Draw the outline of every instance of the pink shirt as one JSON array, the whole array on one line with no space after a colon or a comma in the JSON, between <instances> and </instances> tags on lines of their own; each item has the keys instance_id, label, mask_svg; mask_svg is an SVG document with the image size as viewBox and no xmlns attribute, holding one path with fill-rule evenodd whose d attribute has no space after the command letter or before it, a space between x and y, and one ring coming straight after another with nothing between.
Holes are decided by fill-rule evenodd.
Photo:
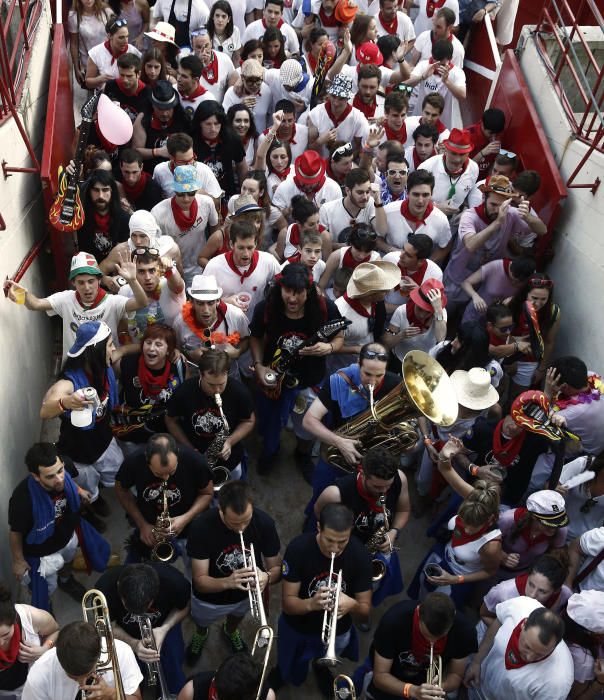
<instances>
[{"instance_id":1,"label":"pink shirt","mask_svg":"<svg viewBox=\"0 0 604 700\"><path fill-rule=\"evenodd\" d=\"M488 306L497 299L502 300L514 295L517 289L513 284L509 274L506 274L504 260L494 260L481 267L481 271L482 281L479 286L475 287L476 291ZM484 316L484 313L480 313L475 309L474 305L471 301L467 307L462 319L462 323L477 320Z\"/></svg>"}]
</instances>

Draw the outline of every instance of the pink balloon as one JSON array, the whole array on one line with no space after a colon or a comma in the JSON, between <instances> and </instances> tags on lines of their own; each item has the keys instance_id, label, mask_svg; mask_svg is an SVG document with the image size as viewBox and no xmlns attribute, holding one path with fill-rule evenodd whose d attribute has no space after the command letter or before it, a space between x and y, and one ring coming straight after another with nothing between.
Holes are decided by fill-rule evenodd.
<instances>
[{"instance_id":1,"label":"pink balloon","mask_svg":"<svg viewBox=\"0 0 604 700\"><path fill-rule=\"evenodd\" d=\"M98 126L104 138L111 143L117 146L125 144L132 138L133 130L133 126L128 114L112 101L103 93L100 97L98 105Z\"/></svg>"}]
</instances>

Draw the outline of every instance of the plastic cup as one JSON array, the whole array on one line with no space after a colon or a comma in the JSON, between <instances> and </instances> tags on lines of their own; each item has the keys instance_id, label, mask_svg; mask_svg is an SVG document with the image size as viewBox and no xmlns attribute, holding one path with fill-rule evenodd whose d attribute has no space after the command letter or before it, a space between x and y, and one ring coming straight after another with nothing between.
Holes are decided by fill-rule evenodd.
<instances>
[{"instance_id":1,"label":"plastic cup","mask_svg":"<svg viewBox=\"0 0 604 700\"><path fill-rule=\"evenodd\" d=\"M247 311L252 298L250 294L246 292L242 292L237 295L237 299L238 303L242 310Z\"/></svg>"},{"instance_id":2,"label":"plastic cup","mask_svg":"<svg viewBox=\"0 0 604 700\"><path fill-rule=\"evenodd\" d=\"M424 574L428 577L434 577L432 578L440 577L443 573L442 567L437 564L428 564L424 569Z\"/></svg>"},{"instance_id":3,"label":"plastic cup","mask_svg":"<svg viewBox=\"0 0 604 700\"><path fill-rule=\"evenodd\" d=\"M19 305L25 305L26 290L21 287L14 287L13 292L15 303Z\"/></svg>"}]
</instances>

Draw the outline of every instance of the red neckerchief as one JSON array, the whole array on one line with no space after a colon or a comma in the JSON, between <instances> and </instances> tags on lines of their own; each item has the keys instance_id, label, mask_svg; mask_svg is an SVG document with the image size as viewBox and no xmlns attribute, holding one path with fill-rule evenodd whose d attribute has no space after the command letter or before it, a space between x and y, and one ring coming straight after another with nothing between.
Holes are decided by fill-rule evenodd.
<instances>
[{"instance_id":1,"label":"red neckerchief","mask_svg":"<svg viewBox=\"0 0 604 700\"><path fill-rule=\"evenodd\" d=\"M431 65L438 62L432 57L430 57L429 60L429 64ZM450 61L447 66L450 71L454 66L454 63Z\"/></svg>"},{"instance_id":2,"label":"red neckerchief","mask_svg":"<svg viewBox=\"0 0 604 700\"><path fill-rule=\"evenodd\" d=\"M459 179L466 170L470 162L469 157L465 162L459 170L454 172L451 172L447 169L445 157L443 154L443 167L446 174L450 177L455 175Z\"/></svg>"},{"instance_id":3,"label":"red neckerchief","mask_svg":"<svg viewBox=\"0 0 604 700\"><path fill-rule=\"evenodd\" d=\"M225 302L220 300L217 306L217 317L213 324L209 327L201 326L196 319L194 312L193 303L190 301L185 303L182 308L182 317L188 327L196 336L205 341L211 339L211 335L224 321L227 311L227 306Z\"/></svg>"},{"instance_id":4,"label":"red neckerchief","mask_svg":"<svg viewBox=\"0 0 604 700\"><path fill-rule=\"evenodd\" d=\"M131 96L137 96L145 89L146 85L143 81L139 80L134 92L129 92L125 89L123 85L123 81L121 78L117 78L116 83L121 91L126 95Z\"/></svg>"},{"instance_id":5,"label":"red neckerchief","mask_svg":"<svg viewBox=\"0 0 604 700\"><path fill-rule=\"evenodd\" d=\"M300 241L300 231L298 223L294 223L291 228L289 241L291 245L297 246Z\"/></svg>"},{"instance_id":6,"label":"red neckerchief","mask_svg":"<svg viewBox=\"0 0 604 700\"><path fill-rule=\"evenodd\" d=\"M496 335L493 331L489 331L489 345L492 345L496 347L506 344L508 344L506 340Z\"/></svg>"},{"instance_id":7,"label":"red neckerchief","mask_svg":"<svg viewBox=\"0 0 604 700\"><path fill-rule=\"evenodd\" d=\"M321 24L324 28L331 27L338 27L339 24L335 17L335 13L330 14L332 15L327 15L322 5L319 12L319 16ZM315 66L316 64L316 58L315 60ZM314 73L314 67L312 72Z\"/></svg>"},{"instance_id":8,"label":"red neckerchief","mask_svg":"<svg viewBox=\"0 0 604 700\"><path fill-rule=\"evenodd\" d=\"M218 80L219 75L217 55L215 51L212 51L212 58L211 62L202 69L202 77L210 84L215 84Z\"/></svg>"},{"instance_id":9,"label":"red neckerchief","mask_svg":"<svg viewBox=\"0 0 604 700\"><path fill-rule=\"evenodd\" d=\"M250 277L255 270L257 266L259 258L259 251L254 251L250 265L246 271L242 272L235 263L233 257L233 251L230 251L225 254L225 259L230 269L240 277L240 283L243 284L246 278Z\"/></svg>"},{"instance_id":10,"label":"red neckerchief","mask_svg":"<svg viewBox=\"0 0 604 700\"><path fill-rule=\"evenodd\" d=\"M170 373L171 367L171 363L167 360L163 371L159 374L154 374L145 364L142 352L139 358L137 375L140 383L141 388L145 396L150 397L156 397L166 387Z\"/></svg>"},{"instance_id":11,"label":"red neckerchief","mask_svg":"<svg viewBox=\"0 0 604 700\"><path fill-rule=\"evenodd\" d=\"M331 158L326 160L326 173L329 178L333 180L341 186L344 186L345 182L346 175L338 175L333 172L332 167L332 162Z\"/></svg>"},{"instance_id":12,"label":"red neckerchief","mask_svg":"<svg viewBox=\"0 0 604 700\"><path fill-rule=\"evenodd\" d=\"M197 218L198 212L198 203L196 197L192 201L190 207L189 215L185 214L184 210L178 207L175 196L170 199L171 204L171 208L175 222L179 229L184 232L190 229L194 224Z\"/></svg>"},{"instance_id":13,"label":"red neckerchief","mask_svg":"<svg viewBox=\"0 0 604 700\"><path fill-rule=\"evenodd\" d=\"M216 688L215 678L212 678L209 688L208 696L208 700L219 700L218 697L217 693Z\"/></svg>"},{"instance_id":14,"label":"red neckerchief","mask_svg":"<svg viewBox=\"0 0 604 700\"><path fill-rule=\"evenodd\" d=\"M415 326L425 331L430 328L433 318L433 312L424 320L419 319L416 314L416 304L409 298L405 306L407 320L410 326Z\"/></svg>"},{"instance_id":15,"label":"red neckerchief","mask_svg":"<svg viewBox=\"0 0 604 700\"><path fill-rule=\"evenodd\" d=\"M202 85L198 83L198 84L194 91L188 95L184 95L183 93L179 91L180 96L182 101L195 102L196 98L206 93L207 91Z\"/></svg>"},{"instance_id":16,"label":"red neckerchief","mask_svg":"<svg viewBox=\"0 0 604 700\"><path fill-rule=\"evenodd\" d=\"M436 123L432 125L437 128L438 133L440 134L447 129L447 128L440 119L437 119ZM423 117L421 117L419 121L420 124L424 124Z\"/></svg>"},{"instance_id":17,"label":"red neckerchief","mask_svg":"<svg viewBox=\"0 0 604 700\"><path fill-rule=\"evenodd\" d=\"M296 263L301 262L301 252L299 251L293 255L287 258L288 263L293 264L291 263Z\"/></svg>"},{"instance_id":18,"label":"red neckerchief","mask_svg":"<svg viewBox=\"0 0 604 700\"><path fill-rule=\"evenodd\" d=\"M519 507L514 510L514 522L517 526L523 519L528 524L521 528L520 535L527 545L529 547L539 544L550 542L550 537L546 534L540 533L535 537L531 537L531 528L530 523L532 522L528 518L529 511L525 508ZM555 531L553 527L551 531Z\"/></svg>"},{"instance_id":19,"label":"red neckerchief","mask_svg":"<svg viewBox=\"0 0 604 700\"><path fill-rule=\"evenodd\" d=\"M99 287L97 294L93 302L89 305L85 305L80 296L78 291L75 292L77 302L82 308L87 309L92 309L97 307L105 297L107 293L105 290Z\"/></svg>"},{"instance_id":20,"label":"red neckerchief","mask_svg":"<svg viewBox=\"0 0 604 700\"><path fill-rule=\"evenodd\" d=\"M364 114L366 118L373 118L375 114L377 106L377 102L374 98L373 103L367 104L362 101L359 91L354 95L352 106L356 108Z\"/></svg>"},{"instance_id":21,"label":"red neckerchief","mask_svg":"<svg viewBox=\"0 0 604 700\"><path fill-rule=\"evenodd\" d=\"M291 169L291 167L289 167L284 170L280 172L279 172L272 170L271 173L273 174L282 182L287 178L290 173Z\"/></svg>"},{"instance_id":22,"label":"red neckerchief","mask_svg":"<svg viewBox=\"0 0 604 700\"><path fill-rule=\"evenodd\" d=\"M110 214L101 215L96 210L94 213L95 225L96 229L104 233L108 233L110 224Z\"/></svg>"},{"instance_id":23,"label":"red neckerchief","mask_svg":"<svg viewBox=\"0 0 604 700\"><path fill-rule=\"evenodd\" d=\"M352 255L350 246L348 247L344 253L341 266L342 268L354 270L358 265L365 262L369 262L371 257L371 253L359 261L356 260Z\"/></svg>"},{"instance_id":24,"label":"red neckerchief","mask_svg":"<svg viewBox=\"0 0 604 700\"><path fill-rule=\"evenodd\" d=\"M136 184L132 186L128 184L124 181L122 181L122 186L127 197L131 201L135 200L139 198L143 192L147 184L151 177L146 171L141 171L139 179Z\"/></svg>"},{"instance_id":25,"label":"red neckerchief","mask_svg":"<svg viewBox=\"0 0 604 700\"><path fill-rule=\"evenodd\" d=\"M501 465L508 466L513 463L522 448L526 435L524 430L504 443L503 439L502 431L504 419L501 419L495 429L492 446L493 446L493 455Z\"/></svg>"},{"instance_id":26,"label":"red neckerchief","mask_svg":"<svg viewBox=\"0 0 604 700\"><path fill-rule=\"evenodd\" d=\"M383 126L387 140L396 140L403 144L407 141L407 134L405 121L399 130L395 131L389 126L387 122L384 122Z\"/></svg>"},{"instance_id":27,"label":"red neckerchief","mask_svg":"<svg viewBox=\"0 0 604 700\"><path fill-rule=\"evenodd\" d=\"M150 125L150 127L156 131L164 131L172 125L174 120L173 117L167 122L161 122L154 113L152 115Z\"/></svg>"},{"instance_id":28,"label":"red neckerchief","mask_svg":"<svg viewBox=\"0 0 604 700\"><path fill-rule=\"evenodd\" d=\"M398 27L398 18L396 12L394 17L390 22L386 21L383 17L383 13L380 9L378 16L379 21L384 29L388 34L392 35L396 34Z\"/></svg>"},{"instance_id":29,"label":"red neckerchief","mask_svg":"<svg viewBox=\"0 0 604 700\"><path fill-rule=\"evenodd\" d=\"M377 499L369 495L366 490L363 481L363 476L362 472L358 472L356 480L356 488L359 495L363 500L367 502L370 510L375 513L381 513L383 509L381 505L379 505Z\"/></svg>"},{"instance_id":30,"label":"red neckerchief","mask_svg":"<svg viewBox=\"0 0 604 700\"><path fill-rule=\"evenodd\" d=\"M352 309L361 316L365 318L370 318L375 316L376 304L374 303L371 304L371 309L369 312L362 303L357 299L351 299L346 292L343 296L345 300Z\"/></svg>"},{"instance_id":31,"label":"red neckerchief","mask_svg":"<svg viewBox=\"0 0 604 700\"><path fill-rule=\"evenodd\" d=\"M529 575L529 573L525 573L515 577L514 581L520 596L526 596L526 587ZM544 607L551 609L558 600L560 595L560 591L556 591L543 603Z\"/></svg>"},{"instance_id":32,"label":"red neckerchief","mask_svg":"<svg viewBox=\"0 0 604 700\"><path fill-rule=\"evenodd\" d=\"M13 635L7 650L0 649L0 671L6 670L13 666L17 659L19 653L21 640L21 627L16 621L13 625Z\"/></svg>"},{"instance_id":33,"label":"red neckerchief","mask_svg":"<svg viewBox=\"0 0 604 700\"><path fill-rule=\"evenodd\" d=\"M479 217L485 224L489 225L492 223L487 216L485 206L485 202L475 207L474 206L474 210Z\"/></svg>"},{"instance_id":34,"label":"red neckerchief","mask_svg":"<svg viewBox=\"0 0 604 700\"><path fill-rule=\"evenodd\" d=\"M412 152L414 168L415 170L419 169L420 166L423 161L421 161L415 147L415 145ZM430 157L436 155L437 155L436 149L433 149L433 151Z\"/></svg>"},{"instance_id":35,"label":"red neckerchief","mask_svg":"<svg viewBox=\"0 0 604 700\"><path fill-rule=\"evenodd\" d=\"M282 20L281 18L278 23L276 28L279 29L283 26L284 22L283 18ZM268 29L268 28L265 22L264 18L261 19L263 27L265 30Z\"/></svg>"},{"instance_id":36,"label":"red neckerchief","mask_svg":"<svg viewBox=\"0 0 604 700\"><path fill-rule=\"evenodd\" d=\"M461 546L479 539L491 528L491 523L487 523L480 528L476 533L472 534L466 533L464 525L460 517L456 516L454 528L451 541L452 546L455 547Z\"/></svg>"},{"instance_id":37,"label":"red neckerchief","mask_svg":"<svg viewBox=\"0 0 604 700\"><path fill-rule=\"evenodd\" d=\"M333 122L335 129L348 117L352 110L352 105L348 104L339 117L334 116L332 110L330 101L326 100L324 104L325 109L329 119Z\"/></svg>"},{"instance_id":38,"label":"red neckerchief","mask_svg":"<svg viewBox=\"0 0 604 700\"><path fill-rule=\"evenodd\" d=\"M432 29L430 32L431 45L434 46L435 40L434 36L434 32ZM451 43L452 43L453 39L453 34L451 33L445 38Z\"/></svg>"},{"instance_id":39,"label":"red neckerchief","mask_svg":"<svg viewBox=\"0 0 604 700\"><path fill-rule=\"evenodd\" d=\"M108 141L102 134L98 125L98 121L95 120L95 129L97 137L103 149L109 154L114 154L118 147L118 146Z\"/></svg>"},{"instance_id":40,"label":"red neckerchief","mask_svg":"<svg viewBox=\"0 0 604 700\"><path fill-rule=\"evenodd\" d=\"M216 148L217 144L222 143L222 139L219 135L218 137L214 139L210 139L204 138L204 142L213 150Z\"/></svg>"},{"instance_id":41,"label":"red neckerchief","mask_svg":"<svg viewBox=\"0 0 604 700\"><path fill-rule=\"evenodd\" d=\"M310 75L314 75L316 69L317 63L317 59L309 52L307 55L307 61L310 74Z\"/></svg>"},{"instance_id":42,"label":"red neckerchief","mask_svg":"<svg viewBox=\"0 0 604 700\"><path fill-rule=\"evenodd\" d=\"M427 0L426 11L427 17L431 18L436 10L442 8L447 0Z\"/></svg>"},{"instance_id":43,"label":"red neckerchief","mask_svg":"<svg viewBox=\"0 0 604 700\"><path fill-rule=\"evenodd\" d=\"M413 655L418 663L425 664L429 661L430 655L431 644L423 635L420 628L419 609L419 604L415 609L413 618L412 635L412 649ZM433 652L434 656L443 654L447 641L447 634L435 640L433 647Z\"/></svg>"},{"instance_id":44,"label":"red neckerchief","mask_svg":"<svg viewBox=\"0 0 604 700\"><path fill-rule=\"evenodd\" d=\"M280 68L282 64L282 60L277 57L273 58L270 58L266 59L265 63L265 67L276 69Z\"/></svg>"},{"instance_id":45,"label":"red neckerchief","mask_svg":"<svg viewBox=\"0 0 604 700\"><path fill-rule=\"evenodd\" d=\"M110 54L112 58L111 65L113 65L120 56L124 54L128 51L129 46L128 44L124 47L116 54L113 53L109 40L104 41L104 46Z\"/></svg>"},{"instance_id":46,"label":"red neckerchief","mask_svg":"<svg viewBox=\"0 0 604 700\"><path fill-rule=\"evenodd\" d=\"M506 648L504 660L506 669L509 670L517 669L527 665L540 662L548 658L555 649L555 648L546 656L536 661L528 662L522 659L519 649L519 638L523 625L526 621L527 618L523 618L517 625L512 632Z\"/></svg>"},{"instance_id":47,"label":"red neckerchief","mask_svg":"<svg viewBox=\"0 0 604 700\"><path fill-rule=\"evenodd\" d=\"M423 281L426 270L428 265L427 260L421 261L417 270L411 273L408 270L408 269L402 266L399 260L398 266L401 271L401 276L411 278L416 284L420 285ZM399 286L398 288L402 296L409 296L401 290Z\"/></svg>"},{"instance_id":48,"label":"red neckerchief","mask_svg":"<svg viewBox=\"0 0 604 700\"><path fill-rule=\"evenodd\" d=\"M418 218L411 213L409 209L409 199L402 201L400 210L402 215L405 219L411 223L415 224L417 228L422 225L426 225L426 220L431 214L434 209L434 206L432 202L428 204L424 213L423 217Z\"/></svg>"}]
</instances>

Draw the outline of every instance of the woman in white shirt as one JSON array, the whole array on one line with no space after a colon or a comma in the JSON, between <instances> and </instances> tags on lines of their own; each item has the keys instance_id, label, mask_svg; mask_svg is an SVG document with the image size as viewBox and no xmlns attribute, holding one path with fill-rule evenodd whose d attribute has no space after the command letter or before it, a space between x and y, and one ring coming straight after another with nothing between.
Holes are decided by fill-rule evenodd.
<instances>
[{"instance_id":1,"label":"woman in white shirt","mask_svg":"<svg viewBox=\"0 0 604 700\"><path fill-rule=\"evenodd\" d=\"M233 11L229 3L224 0L218 0L212 5L206 29L212 41L212 45L214 50L225 53L232 61L235 66L239 65L240 57L241 41L239 28L234 25Z\"/></svg>"},{"instance_id":2,"label":"woman in white shirt","mask_svg":"<svg viewBox=\"0 0 604 700\"><path fill-rule=\"evenodd\" d=\"M141 54L138 49L129 43L129 33L127 19L113 17L106 23L106 40L90 49L87 62L85 82L88 89L102 88L107 81L119 77L119 72L116 60L125 53L132 53L140 58Z\"/></svg>"},{"instance_id":3,"label":"woman in white shirt","mask_svg":"<svg viewBox=\"0 0 604 700\"><path fill-rule=\"evenodd\" d=\"M101 0L73 0L73 4L68 16L68 29L70 37L70 51L76 80L80 86L85 89L86 70L89 50L103 42L106 37L106 25L113 13L111 9Z\"/></svg>"}]
</instances>

